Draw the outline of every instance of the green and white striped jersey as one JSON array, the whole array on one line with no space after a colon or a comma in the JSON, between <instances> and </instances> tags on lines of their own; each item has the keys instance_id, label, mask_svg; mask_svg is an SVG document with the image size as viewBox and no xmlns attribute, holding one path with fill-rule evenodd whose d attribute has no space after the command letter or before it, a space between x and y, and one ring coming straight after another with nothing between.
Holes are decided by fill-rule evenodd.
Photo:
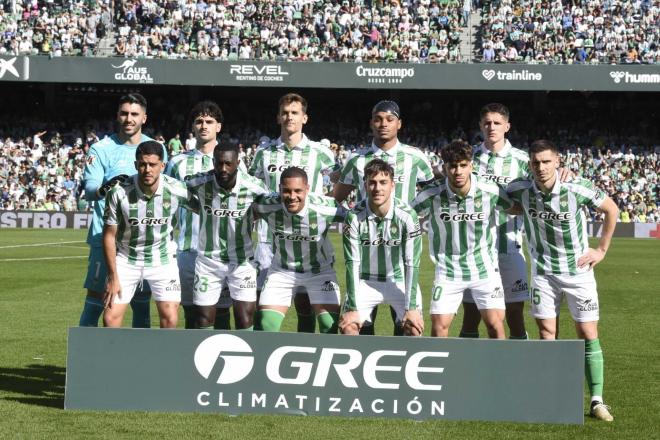
<instances>
[{"instance_id":1,"label":"green and white striped jersey","mask_svg":"<svg viewBox=\"0 0 660 440\"><path fill-rule=\"evenodd\" d=\"M195 149L175 156L170 160L166 169L166 174L181 181L185 181L193 175L212 170L213 168L213 156L205 154L199 150ZM179 251L196 251L199 232L199 216L195 213L189 210L181 208L177 213L177 225L179 232L177 243Z\"/></svg>"},{"instance_id":2,"label":"green and white striped jersey","mask_svg":"<svg viewBox=\"0 0 660 440\"><path fill-rule=\"evenodd\" d=\"M382 218L373 213L369 208L367 198L359 202L355 208L347 213L343 229L343 244L346 268L347 297L346 304L349 310L356 310L355 294L360 279L396 282L404 282L407 309L417 308L415 293L417 288L419 269L422 247L421 230L417 214L411 207L393 197L389 212Z\"/></svg>"},{"instance_id":3,"label":"green and white striped jersey","mask_svg":"<svg viewBox=\"0 0 660 440\"><path fill-rule=\"evenodd\" d=\"M433 180L434 176L431 166L425 154L418 149L398 142L395 146L387 151L382 150L372 143L371 147L361 152L356 153L350 157L342 170L339 182L357 188L357 201L366 198L364 183L364 169L366 164L376 157L385 161L394 168L395 197L405 203L409 203L414 199L417 192L417 185Z\"/></svg>"},{"instance_id":4,"label":"green and white striped jersey","mask_svg":"<svg viewBox=\"0 0 660 440\"><path fill-rule=\"evenodd\" d=\"M327 238L328 229L334 223L343 221L347 212L332 198L318 195L308 194L304 207L299 213L293 214L289 213L282 203L282 198L278 193L258 198L254 205L254 209L260 218L265 219L273 236L274 256L272 264L276 267L301 273L319 273L323 270L331 267L334 262L334 252L331 242Z\"/></svg>"},{"instance_id":5,"label":"green and white striped jersey","mask_svg":"<svg viewBox=\"0 0 660 440\"><path fill-rule=\"evenodd\" d=\"M497 153L490 152L482 143L475 150L473 161L474 171L486 181L492 182L504 187L515 179L529 176L529 156L525 151L514 148L507 139L503 148ZM522 220L520 216L513 216L501 211L496 215L497 235L497 249L499 254L518 253L522 245Z\"/></svg>"},{"instance_id":6,"label":"green and white striped jersey","mask_svg":"<svg viewBox=\"0 0 660 440\"><path fill-rule=\"evenodd\" d=\"M248 172L263 181L271 192L278 192L280 177L283 171L288 168L294 166L301 168L307 173L311 193L318 194L323 194L323 171L334 169L335 163L335 157L331 150L317 142L311 141L304 135L297 145L290 147L279 138L258 149ZM263 242L271 242L266 224L260 221L257 226L258 241Z\"/></svg>"},{"instance_id":7,"label":"green and white striped jersey","mask_svg":"<svg viewBox=\"0 0 660 440\"><path fill-rule=\"evenodd\" d=\"M209 258L226 263L240 264L253 257L253 250L252 241L253 219L252 204L257 196L268 193L264 183L239 169L235 186L229 192L222 188L216 181L214 170L193 177L187 181L189 190L198 197L201 205L200 210L199 238L197 251Z\"/></svg>"},{"instance_id":8,"label":"green and white striped jersey","mask_svg":"<svg viewBox=\"0 0 660 440\"><path fill-rule=\"evenodd\" d=\"M472 173L470 189L465 197L461 197L452 191L447 181L430 186L421 192L413 202L412 206L420 216L426 216L429 220L428 236L430 256L435 265L440 268L441 275L445 280L472 281L488 278L498 270L498 254L496 248L496 218L500 211L512 208L513 203L504 189L493 183L484 180Z\"/></svg>"},{"instance_id":9,"label":"green and white striped jersey","mask_svg":"<svg viewBox=\"0 0 660 440\"><path fill-rule=\"evenodd\" d=\"M525 231L527 236L529 251L532 261L532 274L573 275L591 270L587 267L579 269L576 262L589 249L586 217L584 207L598 208L606 200L606 194L595 187L591 181L581 178L575 178L570 182L561 182L557 174L555 184L550 193L544 194L530 178L513 180L506 189L510 197L522 206Z\"/></svg>"},{"instance_id":10,"label":"green and white striped jersey","mask_svg":"<svg viewBox=\"0 0 660 440\"><path fill-rule=\"evenodd\" d=\"M192 196L188 191L185 184L161 173L159 187L151 197L145 195L140 188L136 174L126 183L113 187L107 194L104 215L104 225L117 225L117 254L127 259L130 264L137 266L158 266L168 264L176 249L176 245L172 239L173 221L177 210L183 206L194 209L198 207Z\"/></svg>"}]
</instances>

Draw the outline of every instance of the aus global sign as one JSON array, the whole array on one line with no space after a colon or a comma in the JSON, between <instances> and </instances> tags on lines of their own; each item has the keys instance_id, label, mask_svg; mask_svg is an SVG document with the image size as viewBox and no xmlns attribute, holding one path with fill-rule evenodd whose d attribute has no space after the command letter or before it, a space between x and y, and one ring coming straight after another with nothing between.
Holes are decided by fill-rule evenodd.
<instances>
[{"instance_id":1,"label":"aus global sign","mask_svg":"<svg viewBox=\"0 0 660 440\"><path fill-rule=\"evenodd\" d=\"M257 332L212 332L177 330L170 331L137 329L70 328L69 333L65 408L69 409L249 413L269 413L355 417L377 417L443 420L489 420L560 423L583 423L582 369L584 350L583 341L559 341L552 343L537 341L503 341L421 338L363 337ZM113 377L111 383L98 377Z\"/></svg>"}]
</instances>

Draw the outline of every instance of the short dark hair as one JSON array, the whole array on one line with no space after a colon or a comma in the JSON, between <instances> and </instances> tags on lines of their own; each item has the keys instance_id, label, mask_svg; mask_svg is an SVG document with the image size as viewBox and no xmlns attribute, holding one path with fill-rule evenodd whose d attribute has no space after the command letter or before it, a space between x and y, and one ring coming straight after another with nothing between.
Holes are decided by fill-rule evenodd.
<instances>
[{"instance_id":1,"label":"short dark hair","mask_svg":"<svg viewBox=\"0 0 660 440\"><path fill-rule=\"evenodd\" d=\"M496 113L501 115L508 121L510 117L510 113L508 108L504 104L498 103L490 103L483 106L480 111L480 120L484 118L486 114L491 113Z\"/></svg>"},{"instance_id":2,"label":"short dark hair","mask_svg":"<svg viewBox=\"0 0 660 440\"><path fill-rule=\"evenodd\" d=\"M285 169L282 173L280 177L280 185L285 179L290 178L301 178L306 185L308 182L308 177L306 172L302 169L298 167L293 166Z\"/></svg>"},{"instance_id":3,"label":"short dark hair","mask_svg":"<svg viewBox=\"0 0 660 440\"><path fill-rule=\"evenodd\" d=\"M451 142L442 148L441 153L441 158L445 164L453 163L457 163L465 160L472 161L473 156L473 152L472 148L469 143L465 141L460 139L456 139Z\"/></svg>"},{"instance_id":4,"label":"short dark hair","mask_svg":"<svg viewBox=\"0 0 660 440\"><path fill-rule=\"evenodd\" d=\"M189 114L189 120L191 125L195 119L200 116L209 116L215 119L217 122L222 123L224 122L223 114L221 109L218 104L214 102L209 100L205 100L198 103L192 108Z\"/></svg>"},{"instance_id":5,"label":"short dark hair","mask_svg":"<svg viewBox=\"0 0 660 440\"><path fill-rule=\"evenodd\" d=\"M238 147L236 144L224 143L220 143L220 142L215 146L213 154L214 157L220 153L225 152L234 152L238 159L239 151Z\"/></svg>"},{"instance_id":6,"label":"short dark hair","mask_svg":"<svg viewBox=\"0 0 660 440\"><path fill-rule=\"evenodd\" d=\"M287 93L279 99L278 106L278 113L281 108L286 105L290 104L294 102L299 102L302 107L303 113L307 114L307 107L308 105L306 99L300 95L295 93Z\"/></svg>"},{"instance_id":7,"label":"short dark hair","mask_svg":"<svg viewBox=\"0 0 660 440\"><path fill-rule=\"evenodd\" d=\"M158 142L153 140L148 140L150 141L145 141L139 144L136 150L135 156L137 161L142 155L157 155L162 163L164 159L164 148L162 144Z\"/></svg>"},{"instance_id":8,"label":"short dark hair","mask_svg":"<svg viewBox=\"0 0 660 440\"><path fill-rule=\"evenodd\" d=\"M382 173L388 175L393 181L394 175L394 169L388 163L381 159L373 159L365 166L364 171L364 178L365 182L368 178L376 175Z\"/></svg>"},{"instance_id":9,"label":"short dark hair","mask_svg":"<svg viewBox=\"0 0 660 440\"><path fill-rule=\"evenodd\" d=\"M120 108L124 103L135 104L139 104L146 112L147 106L147 102L146 98L142 95L138 93L129 93L120 97L118 105Z\"/></svg>"},{"instance_id":10,"label":"short dark hair","mask_svg":"<svg viewBox=\"0 0 660 440\"><path fill-rule=\"evenodd\" d=\"M542 152L548 150L550 150L556 154L560 154L558 147L552 142L548 140L544 139L533 141L529 148L529 153L530 155Z\"/></svg>"}]
</instances>

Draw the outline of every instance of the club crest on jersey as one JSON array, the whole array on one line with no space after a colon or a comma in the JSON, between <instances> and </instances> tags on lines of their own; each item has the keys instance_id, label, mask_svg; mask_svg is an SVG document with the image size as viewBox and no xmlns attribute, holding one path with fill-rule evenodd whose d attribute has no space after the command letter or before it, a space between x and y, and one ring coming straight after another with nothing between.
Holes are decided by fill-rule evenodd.
<instances>
[{"instance_id":1,"label":"club crest on jersey","mask_svg":"<svg viewBox=\"0 0 660 440\"><path fill-rule=\"evenodd\" d=\"M475 208L480 209L483 205L483 204L480 200L476 200L474 203Z\"/></svg>"},{"instance_id":2,"label":"club crest on jersey","mask_svg":"<svg viewBox=\"0 0 660 440\"><path fill-rule=\"evenodd\" d=\"M390 231L391 235L396 235L398 232L398 228L396 224L392 224L390 228Z\"/></svg>"},{"instance_id":3,"label":"club crest on jersey","mask_svg":"<svg viewBox=\"0 0 660 440\"><path fill-rule=\"evenodd\" d=\"M137 218L133 217L128 219L130 226L141 226L139 225L154 226L165 225L169 223L169 217L164 217L160 218L154 217L149 217Z\"/></svg>"},{"instance_id":4,"label":"club crest on jersey","mask_svg":"<svg viewBox=\"0 0 660 440\"><path fill-rule=\"evenodd\" d=\"M568 201L564 200L563 200L560 202L560 206L566 208L568 205Z\"/></svg>"},{"instance_id":5,"label":"club crest on jersey","mask_svg":"<svg viewBox=\"0 0 660 440\"><path fill-rule=\"evenodd\" d=\"M569 212L561 213L557 213L550 211L539 211L532 208L528 208L527 211L528 215L533 219L549 220L554 221L565 221L572 220L575 216Z\"/></svg>"}]
</instances>

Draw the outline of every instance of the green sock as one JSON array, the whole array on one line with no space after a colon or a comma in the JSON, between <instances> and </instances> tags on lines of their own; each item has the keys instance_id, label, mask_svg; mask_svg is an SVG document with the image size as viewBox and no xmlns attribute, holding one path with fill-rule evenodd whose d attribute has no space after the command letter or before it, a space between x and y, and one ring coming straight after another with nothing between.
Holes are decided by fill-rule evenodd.
<instances>
[{"instance_id":1,"label":"green sock","mask_svg":"<svg viewBox=\"0 0 660 440\"><path fill-rule=\"evenodd\" d=\"M338 331L337 323L338 325L339 314L330 312L322 312L317 316L319 327L319 332L326 334L336 334Z\"/></svg>"},{"instance_id":2,"label":"green sock","mask_svg":"<svg viewBox=\"0 0 660 440\"><path fill-rule=\"evenodd\" d=\"M311 333L315 333L316 325L316 317L314 313L310 314L301 314L297 314L298 320L297 331L300 332Z\"/></svg>"},{"instance_id":3,"label":"green sock","mask_svg":"<svg viewBox=\"0 0 660 440\"><path fill-rule=\"evenodd\" d=\"M223 330L230 330L231 328L230 320L231 316L229 310L230 309L216 309L216 313L214 325L214 329Z\"/></svg>"},{"instance_id":4,"label":"green sock","mask_svg":"<svg viewBox=\"0 0 660 440\"><path fill-rule=\"evenodd\" d=\"M528 340L529 338L528 334L526 331L525 334L520 336L516 336L512 335L509 336L509 339L514 340Z\"/></svg>"},{"instance_id":5,"label":"green sock","mask_svg":"<svg viewBox=\"0 0 660 440\"><path fill-rule=\"evenodd\" d=\"M459 333L459 337L462 338L479 338L479 332L470 332L462 331Z\"/></svg>"},{"instance_id":6,"label":"green sock","mask_svg":"<svg viewBox=\"0 0 660 440\"><path fill-rule=\"evenodd\" d=\"M283 321L285 316L284 314L278 311L270 309L262 309L257 312L257 330L269 331L274 332L279 332Z\"/></svg>"},{"instance_id":7,"label":"green sock","mask_svg":"<svg viewBox=\"0 0 660 440\"><path fill-rule=\"evenodd\" d=\"M599 339L585 340L585 372L590 394L593 396L603 396L604 372L604 361L602 351L600 346Z\"/></svg>"}]
</instances>

